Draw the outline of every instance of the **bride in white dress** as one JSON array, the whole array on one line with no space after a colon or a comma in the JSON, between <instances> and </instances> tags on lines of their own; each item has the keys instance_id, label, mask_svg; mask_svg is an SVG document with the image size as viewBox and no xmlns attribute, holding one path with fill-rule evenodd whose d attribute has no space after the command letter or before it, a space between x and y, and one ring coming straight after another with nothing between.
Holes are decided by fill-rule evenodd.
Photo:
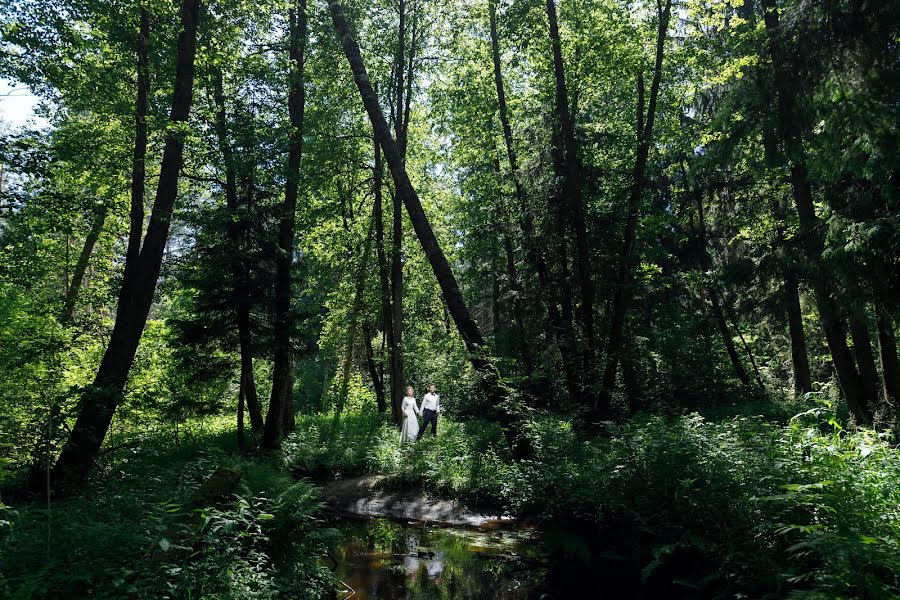
<instances>
[{"instance_id":1,"label":"bride in white dress","mask_svg":"<svg viewBox=\"0 0 900 600\"><path fill-rule=\"evenodd\" d=\"M418 417L421 413L414 397L414 391L412 387L406 389L406 397L402 400L401 407L401 411L404 417L402 425L400 442L414 442L418 434L419 426Z\"/></svg>"}]
</instances>

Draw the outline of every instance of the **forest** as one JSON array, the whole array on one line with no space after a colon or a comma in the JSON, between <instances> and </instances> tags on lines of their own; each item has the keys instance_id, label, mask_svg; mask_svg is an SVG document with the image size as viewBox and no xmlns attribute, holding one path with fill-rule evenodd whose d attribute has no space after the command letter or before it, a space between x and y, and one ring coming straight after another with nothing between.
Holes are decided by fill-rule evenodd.
<instances>
[{"instance_id":1,"label":"forest","mask_svg":"<svg viewBox=\"0 0 900 600\"><path fill-rule=\"evenodd\" d=\"M330 599L393 598L900 598L900 46L900 1L885 0L0 0L0 83L36 98L28 120L8 121L0 93L0 598Z\"/></svg>"}]
</instances>

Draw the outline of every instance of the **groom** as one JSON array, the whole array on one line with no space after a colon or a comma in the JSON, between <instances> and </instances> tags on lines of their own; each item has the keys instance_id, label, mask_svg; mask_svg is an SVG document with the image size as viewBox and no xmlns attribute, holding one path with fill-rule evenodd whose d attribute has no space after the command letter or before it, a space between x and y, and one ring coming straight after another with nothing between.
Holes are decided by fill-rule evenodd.
<instances>
[{"instance_id":1,"label":"groom","mask_svg":"<svg viewBox=\"0 0 900 600\"><path fill-rule=\"evenodd\" d=\"M429 392L424 395L421 408L423 416L423 421L417 437L417 441L422 438L425 433L428 423L431 423L432 436L436 437L437 419L440 408L439 404L440 400L439 396L436 392L436 384L429 384Z\"/></svg>"}]
</instances>

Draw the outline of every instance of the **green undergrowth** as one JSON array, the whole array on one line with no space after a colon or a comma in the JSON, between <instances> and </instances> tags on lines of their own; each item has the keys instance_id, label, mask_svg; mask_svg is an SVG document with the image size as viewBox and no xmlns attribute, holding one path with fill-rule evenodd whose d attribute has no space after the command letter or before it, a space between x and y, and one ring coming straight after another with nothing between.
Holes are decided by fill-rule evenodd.
<instances>
[{"instance_id":1,"label":"green undergrowth","mask_svg":"<svg viewBox=\"0 0 900 600\"><path fill-rule=\"evenodd\" d=\"M320 560L335 534L318 520L319 494L309 482L297 481L273 461L245 459L236 451L233 431L199 433L174 447L168 437L145 437L139 445L109 455L81 495L51 502L49 511L43 501L0 506L0 598L318 598L331 588L331 576ZM221 466L242 473L237 487L212 505L190 511L184 508L201 485Z\"/></svg>"},{"instance_id":2,"label":"green undergrowth","mask_svg":"<svg viewBox=\"0 0 900 600\"><path fill-rule=\"evenodd\" d=\"M547 415L534 416L527 429L536 451L531 461L511 461L497 426L482 420L458 421L442 416L439 437L400 447L397 429L373 414L320 415L304 417L284 459L298 471L353 475L369 472L385 476L388 487L421 489L438 496L458 499L470 506L563 525L581 533L578 539L561 538L560 550L588 563L601 560L633 570L636 584L658 592L698 597L732 597L743 592L751 597L894 598L900 595L900 457L888 438L869 430L843 430L828 406L820 405L783 422L755 416L735 416L712 422L696 414L679 416L638 415L590 443L577 439L567 421ZM326 443L334 431L337 444Z\"/></svg>"}]
</instances>

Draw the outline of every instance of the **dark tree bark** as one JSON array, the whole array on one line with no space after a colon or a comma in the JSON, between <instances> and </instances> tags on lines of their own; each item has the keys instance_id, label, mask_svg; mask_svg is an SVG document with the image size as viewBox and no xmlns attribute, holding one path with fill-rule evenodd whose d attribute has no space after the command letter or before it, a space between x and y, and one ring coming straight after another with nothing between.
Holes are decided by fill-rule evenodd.
<instances>
[{"instance_id":1,"label":"dark tree bark","mask_svg":"<svg viewBox=\"0 0 900 600\"><path fill-rule=\"evenodd\" d=\"M779 16L776 0L763 0L764 19L774 70L774 77L778 100L778 114L779 132L785 156L789 165L792 191L799 220L800 234L807 261L818 273L810 279L822 327L825 334L839 383L851 412L859 423L867 424L871 421L870 400L864 390L862 381L847 343L846 335L837 303L833 296L834 286L832 274L827 270L822 260L824 238L821 221L816 215L799 126L796 120L796 95L782 46Z\"/></svg>"},{"instance_id":2,"label":"dark tree bark","mask_svg":"<svg viewBox=\"0 0 900 600\"><path fill-rule=\"evenodd\" d=\"M719 330L731 363L736 373L742 384L749 387L752 384L750 378L740 359L739 355L734 344L732 335L723 312L717 295L714 290L706 290L711 304L713 317Z\"/></svg>"},{"instance_id":3,"label":"dark tree bark","mask_svg":"<svg viewBox=\"0 0 900 600\"><path fill-rule=\"evenodd\" d=\"M405 169L400 148L392 137L367 74L358 46L351 34L341 4L336 0L331 0L329 4L334 27L349 63L362 100L381 146L393 178L397 194L401 197L418 239L440 286L446 305L468 352L471 363L480 376L487 395L497 413L498 420L515 455L520 458L530 454L527 438L520 437L515 429L515 419L506 402L507 398L500 381L498 372L486 352L485 343L479 328L469 311L448 261L438 243L417 193L411 183Z\"/></svg>"},{"instance_id":4,"label":"dark tree bark","mask_svg":"<svg viewBox=\"0 0 900 600\"><path fill-rule=\"evenodd\" d=\"M791 345L792 366L795 392L800 395L812 391L812 384L805 337L797 278L795 273L790 265L785 265L782 270L782 278L784 299Z\"/></svg>"},{"instance_id":5,"label":"dark tree bark","mask_svg":"<svg viewBox=\"0 0 900 600\"><path fill-rule=\"evenodd\" d=\"M369 323L364 321L362 327L365 344L367 368L375 390L377 409L379 413L385 413L387 409L383 380L379 372L378 366L375 359L374 351L372 345L372 332Z\"/></svg>"},{"instance_id":6,"label":"dark tree bark","mask_svg":"<svg viewBox=\"0 0 900 600\"><path fill-rule=\"evenodd\" d=\"M390 284L391 288L391 298L390 307L392 312L390 321L392 326L389 355L391 378L392 411L398 424L401 420L400 405L405 394L405 381L403 351L403 269L402 242L403 236L402 201L395 192L392 196L392 243ZM414 76L414 64L416 44L416 21L414 17L409 54L406 58L406 37L407 8L405 0L400 0L398 7L398 43L394 66L393 110L392 115L397 143L405 164L409 121L411 109L411 95Z\"/></svg>"},{"instance_id":7,"label":"dark tree bark","mask_svg":"<svg viewBox=\"0 0 900 600\"><path fill-rule=\"evenodd\" d=\"M245 403L245 389L242 383L239 387L238 399L236 433L238 446L239 450L243 452L247 449L247 445L245 433L244 415Z\"/></svg>"},{"instance_id":8,"label":"dark tree bark","mask_svg":"<svg viewBox=\"0 0 900 600\"><path fill-rule=\"evenodd\" d=\"M619 356L624 342L625 323L632 296L634 250L641 198L645 182L645 176L653 130L657 100L661 82L664 49L671 9L671 0L666 0L664 7L659 4L659 19L654 70L646 116L643 110L644 85L642 75L638 79L637 143L637 149L628 202L623 247L621 254L616 287L614 291L612 313L606 363L603 375L602 388L597 407L599 416L604 417L609 413L610 394L615 384Z\"/></svg>"},{"instance_id":9,"label":"dark tree bark","mask_svg":"<svg viewBox=\"0 0 900 600\"><path fill-rule=\"evenodd\" d=\"M812 391L812 383L800 302L799 287L794 261L787 251L784 234L784 218L781 199L775 199L773 203L773 211L776 222L775 244L781 266L782 292L790 339L792 367L795 393L799 395ZM767 155L777 156L777 149L771 148L774 135L768 128L764 128L764 141Z\"/></svg>"},{"instance_id":10,"label":"dark tree bark","mask_svg":"<svg viewBox=\"0 0 900 600\"><path fill-rule=\"evenodd\" d=\"M395 350L393 316L391 304L392 293L390 288L386 253L384 247L383 198L383 188L382 184L383 172L382 152L375 135L374 148L375 159L374 170L374 205L373 209L375 222L375 241L381 291L382 315L382 328L387 342L391 382L391 411L395 424L399 425L401 421L400 404L403 395L399 395L394 386L402 385L402 378L395 378L394 369L394 354Z\"/></svg>"},{"instance_id":11,"label":"dark tree bark","mask_svg":"<svg viewBox=\"0 0 900 600\"><path fill-rule=\"evenodd\" d=\"M895 412L896 417L900 411L900 357L898 357L897 347L892 320L880 305L876 304L877 329L884 387L884 395L886 402Z\"/></svg>"},{"instance_id":12,"label":"dark tree bark","mask_svg":"<svg viewBox=\"0 0 900 600\"><path fill-rule=\"evenodd\" d=\"M878 374L868 325L868 321L865 311L865 303L861 298L855 297L850 311L849 324L854 353L864 393L869 400L872 410L877 403L878 391Z\"/></svg>"},{"instance_id":13,"label":"dark tree bark","mask_svg":"<svg viewBox=\"0 0 900 600\"><path fill-rule=\"evenodd\" d=\"M108 207L105 203L96 214L86 237L67 290L60 318L62 323L70 323L76 303L93 249L102 231L108 212Z\"/></svg>"},{"instance_id":14,"label":"dark tree bark","mask_svg":"<svg viewBox=\"0 0 900 600\"><path fill-rule=\"evenodd\" d=\"M556 10L555 0L545 0L553 55L555 86L555 99L559 136L557 145L561 144L562 148L557 150L561 155L563 168L557 173L564 180L566 198L575 237L575 261L577 278L581 299L579 317L584 329L584 334L587 344L587 351L584 356L585 370L582 384L588 396L593 396L594 362L596 351L593 318L593 303L594 293L586 228L585 213L581 191L580 172L573 118L569 106Z\"/></svg>"},{"instance_id":15,"label":"dark tree bark","mask_svg":"<svg viewBox=\"0 0 900 600\"><path fill-rule=\"evenodd\" d=\"M215 123L219 146L225 168L225 187L226 203L230 217L228 227L228 233L233 252L240 256L232 262L232 293L238 332L240 359L239 404L242 411L245 403L249 411L252 431L259 433L263 428L262 413L257 394L253 372L253 356L250 317L251 300L249 290L249 269L244 255L243 238L242 232L245 227L239 206L236 170L232 147L229 139L227 115L223 85L223 76L221 70L216 69L213 75L213 95L216 108Z\"/></svg>"},{"instance_id":16,"label":"dark tree bark","mask_svg":"<svg viewBox=\"0 0 900 600\"><path fill-rule=\"evenodd\" d=\"M166 137L156 195L147 231L139 254L126 256L138 264L125 268L126 273L120 290L114 327L93 383L83 394L79 414L69 437L52 471L52 479L59 489L69 489L82 481L93 463L107 432L115 410L121 401L128 375L148 316L160 270L177 191L180 170L183 162L184 128L182 124L187 121L193 97L194 63L200 0L184 0L181 7L181 31L178 38L175 81L170 118L173 125ZM38 482L43 483L43 478L38 476Z\"/></svg>"},{"instance_id":17,"label":"dark tree bark","mask_svg":"<svg viewBox=\"0 0 900 600\"><path fill-rule=\"evenodd\" d=\"M509 166L519 210L519 225L525 240L526 258L537 275L541 295L545 300L550 328L559 349L569 392L574 401L578 396L580 387L578 380L577 363L573 351L563 340L571 338L571 332L566 332L564 323L558 309L551 289L550 278L543 251L538 243L533 216L526 197L519 172L518 161L510 124L502 75L496 17L496 0L491 0L489 4L492 56L499 114Z\"/></svg>"},{"instance_id":18,"label":"dark tree bark","mask_svg":"<svg viewBox=\"0 0 900 600\"><path fill-rule=\"evenodd\" d=\"M391 338L392 346L389 355L391 363L391 375L392 405L396 405L399 419L399 408L405 394L403 350L403 274L402 251L402 221L403 211L402 202L398 194L392 193L392 226L391 287L391 322L393 329Z\"/></svg>"},{"instance_id":19,"label":"dark tree bark","mask_svg":"<svg viewBox=\"0 0 900 600\"><path fill-rule=\"evenodd\" d=\"M291 327L290 312L292 291L291 286L296 205L297 201L302 153L305 99L304 71L307 34L306 0L298 0L297 6L289 11L290 30L289 35L289 56L292 67L289 76L288 108L291 124L285 193L278 233L279 254L276 261L273 383L268 411L264 427L262 447L271 450L277 447L286 425L290 426L293 414L292 397L293 364L291 349Z\"/></svg>"},{"instance_id":20,"label":"dark tree bark","mask_svg":"<svg viewBox=\"0 0 900 600\"><path fill-rule=\"evenodd\" d=\"M722 300L731 323L741 342L755 375L756 382L760 389L764 389L764 385L761 376L760 372L751 348L740 330L738 319L732 307L728 304L726 299L723 296Z\"/></svg>"}]
</instances>

